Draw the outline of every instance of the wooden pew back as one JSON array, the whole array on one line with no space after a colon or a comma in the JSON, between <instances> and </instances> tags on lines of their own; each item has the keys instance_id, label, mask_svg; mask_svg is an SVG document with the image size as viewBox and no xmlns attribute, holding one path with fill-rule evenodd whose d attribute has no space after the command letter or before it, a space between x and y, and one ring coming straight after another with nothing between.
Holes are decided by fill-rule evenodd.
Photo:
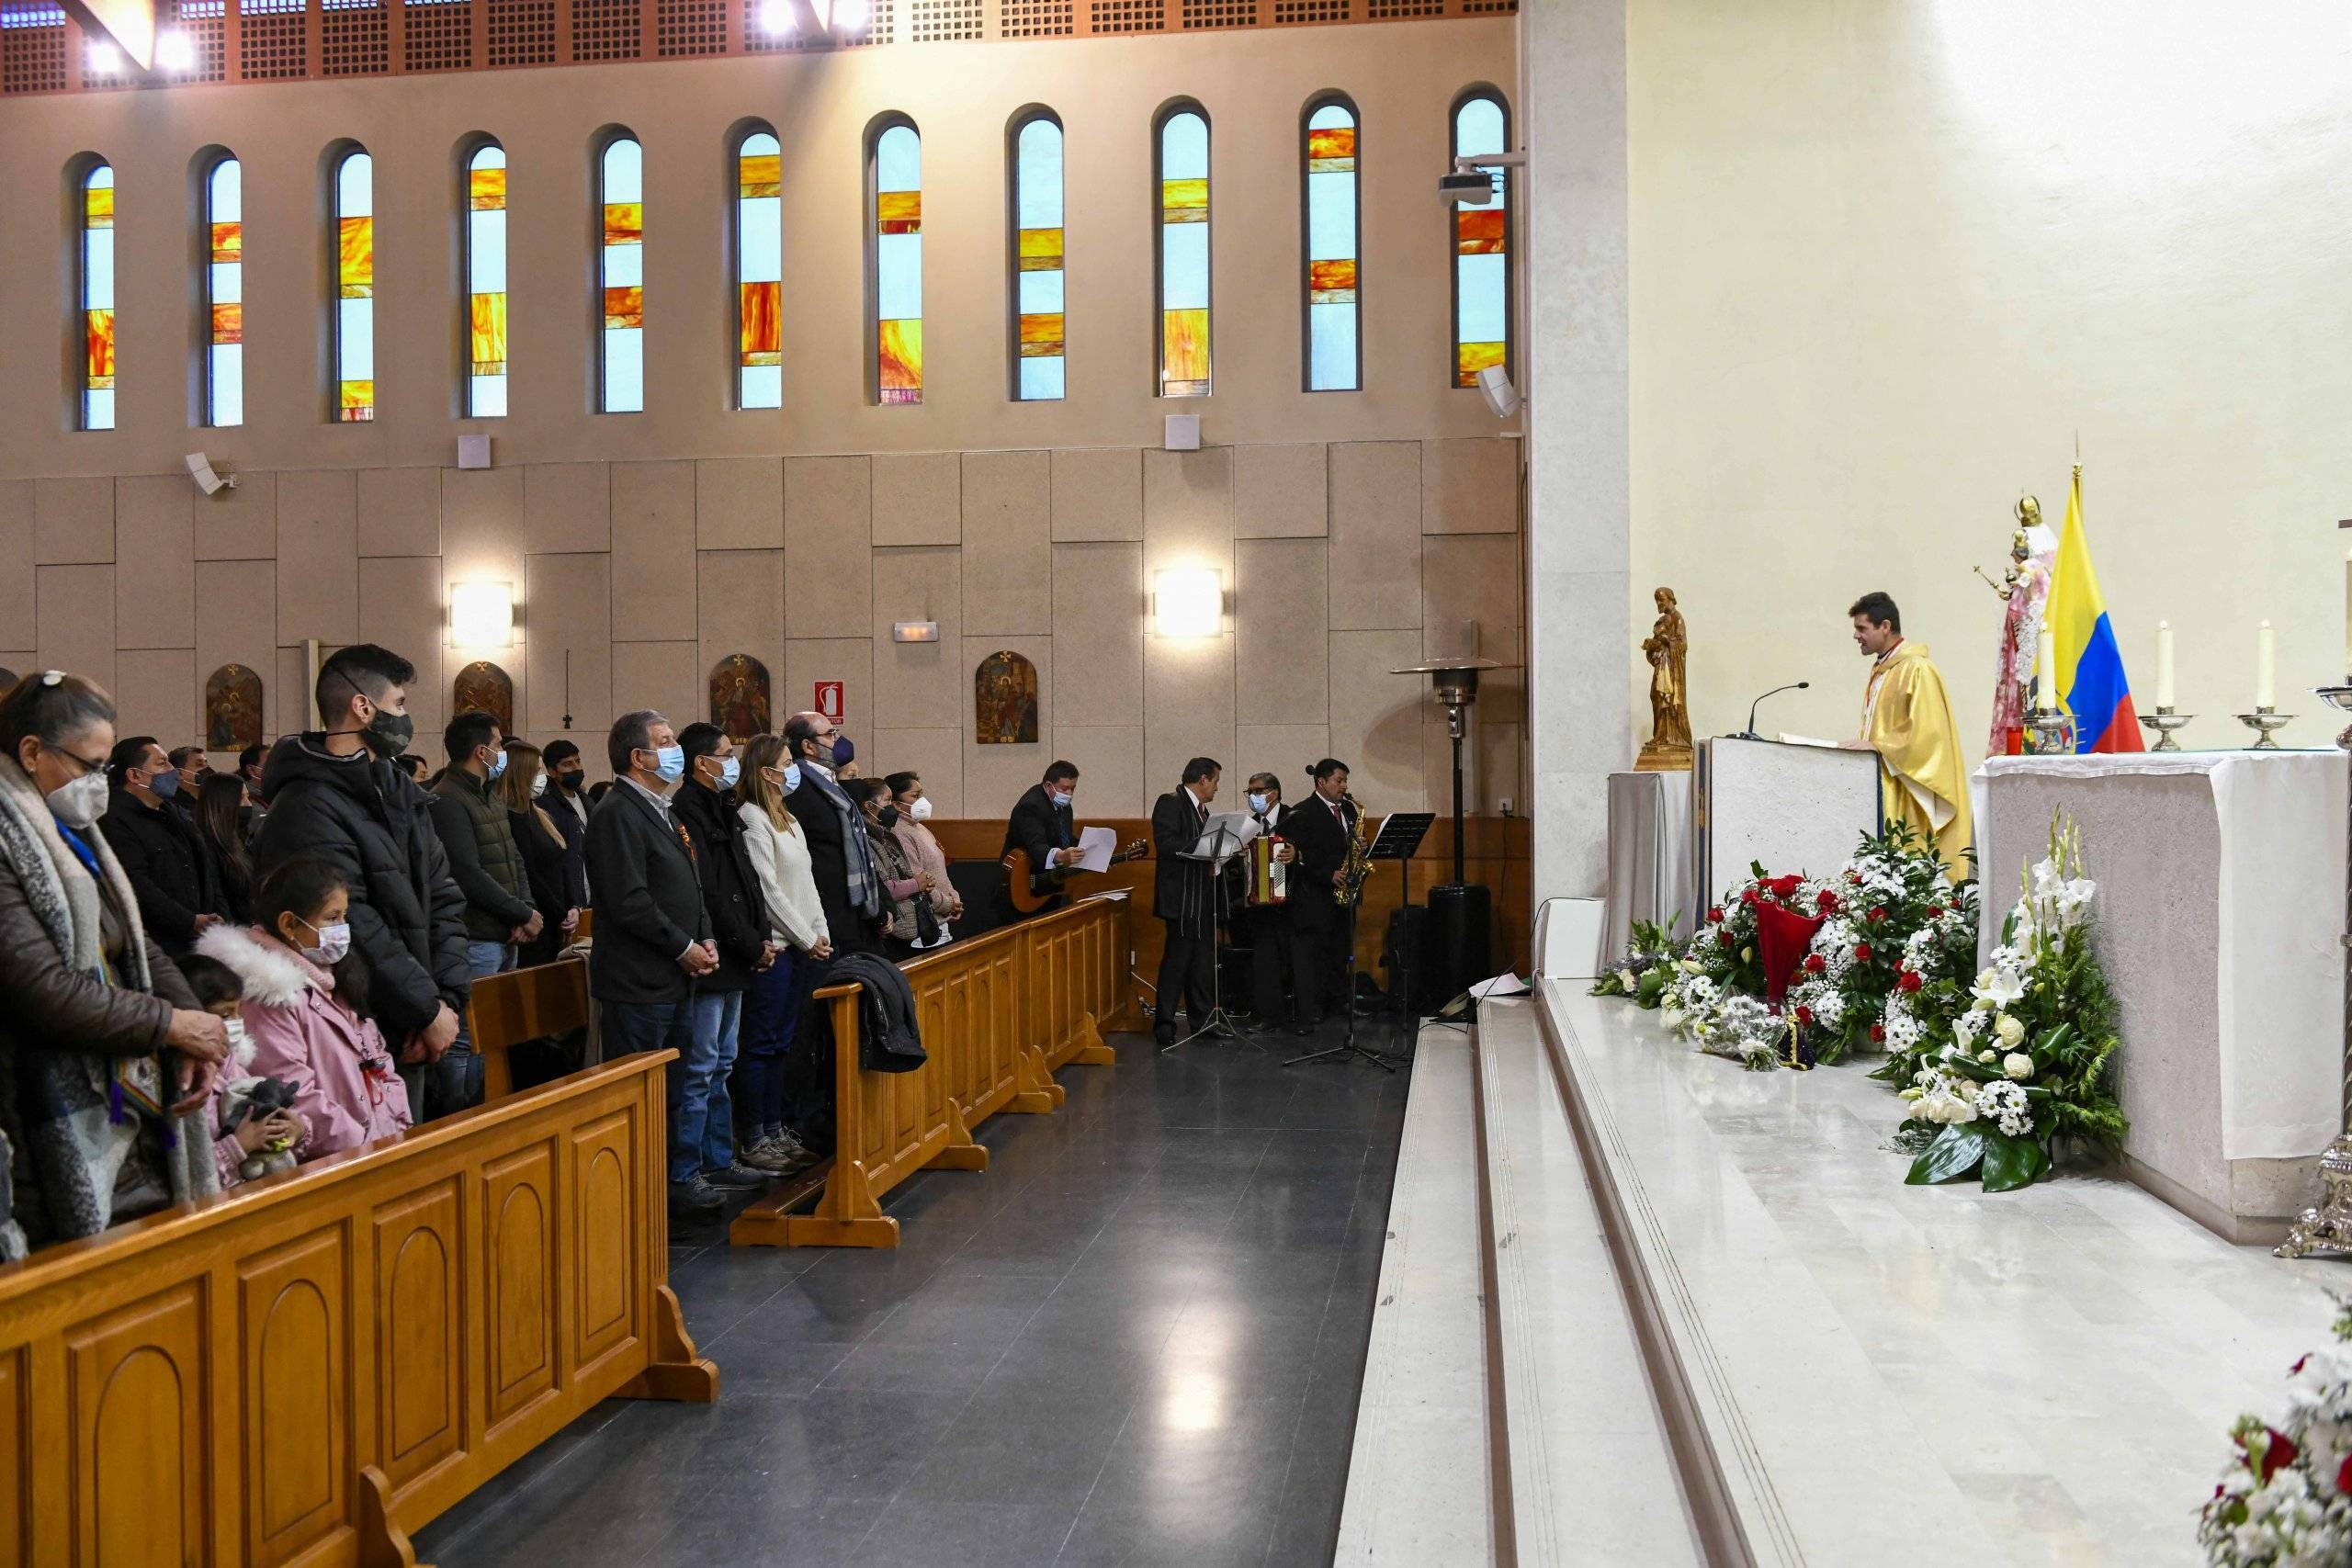
<instances>
[{"instance_id":1,"label":"wooden pew back","mask_svg":"<svg viewBox=\"0 0 2352 1568\"><path fill-rule=\"evenodd\" d=\"M485 1101L496 1101L513 1092L510 1048L524 1042L558 1036L589 1026L591 1010L587 963L577 956L479 979L472 986L469 1032L476 1050L483 1056Z\"/></svg>"}]
</instances>

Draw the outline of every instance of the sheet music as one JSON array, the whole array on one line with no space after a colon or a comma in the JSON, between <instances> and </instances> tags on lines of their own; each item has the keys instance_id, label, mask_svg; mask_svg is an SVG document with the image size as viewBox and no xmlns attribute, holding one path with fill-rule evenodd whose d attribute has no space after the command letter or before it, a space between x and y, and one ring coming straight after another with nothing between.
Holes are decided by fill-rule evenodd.
<instances>
[{"instance_id":1,"label":"sheet music","mask_svg":"<svg viewBox=\"0 0 2352 1568\"><path fill-rule=\"evenodd\" d=\"M1214 814L1206 821L1191 852L1197 856L1207 856L1224 851L1218 857L1220 863L1257 838L1261 831L1257 819L1246 811Z\"/></svg>"},{"instance_id":2,"label":"sheet music","mask_svg":"<svg viewBox=\"0 0 2352 1568\"><path fill-rule=\"evenodd\" d=\"M1793 745L1832 750L1841 749L1839 742L1803 736L1781 731L1777 738L1781 744Z\"/></svg>"},{"instance_id":3,"label":"sheet music","mask_svg":"<svg viewBox=\"0 0 2352 1568\"><path fill-rule=\"evenodd\" d=\"M1086 872L1100 873L1107 870L1117 846L1116 833L1113 829L1102 827L1089 827L1081 829L1077 849L1076 869Z\"/></svg>"}]
</instances>

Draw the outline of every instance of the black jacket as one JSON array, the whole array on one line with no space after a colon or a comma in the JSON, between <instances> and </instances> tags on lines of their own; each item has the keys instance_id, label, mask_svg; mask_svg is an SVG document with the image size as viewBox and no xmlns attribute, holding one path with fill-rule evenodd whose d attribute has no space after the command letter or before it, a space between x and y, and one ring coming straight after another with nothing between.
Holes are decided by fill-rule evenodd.
<instances>
[{"instance_id":1,"label":"black jacket","mask_svg":"<svg viewBox=\"0 0 2352 1568\"><path fill-rule=\"evenodd\" d=\"M1041 783L1031 786L1018 800L1010 816L1001 857L1018 847L1027 853L1035 883L1042 883L1046 856L1053 849L1074 847L1078 840L1071 810L1056 803Z\"/></svg>"},{"instance_id":2,"label":"black jacket","mask_svg":"<svg viewBox=\"0 0 2352 1568\"><path fill-rule=\"evenodd\" d=\"M221 894L214 856L189 818L168 802L149 808L123 789L114 789L99 825L130 882L144 926L169 955L183 954L196 937L196 918L208 914L227 918L231 912Z\"/></svg>"},{"instance_id":3,"label":"black jacket","mask_svg":"<svg viewBox=\"0 0 2352 1568\"><path fill-rule=\"evenodd\" d=\"M1351 803L1340 804L1348 826L1342 827L1321 798L1312 797L1285 810L1282 832L1297 851L1289 879L1288 908L1294 926L1303 930L1329 930L1340 923L1340 908L1335 899L1331 878L1345 863L1358 809Z\"/></svg>"},{"instance_id":4,"label":"black jacket","mask_svg":"<svg viewBox=\"0 0 2352 1568\"><path fill-rule=\"evenodd\" d=\"M1154 915L1181 926L1182 934L1206 935L1212 931L1215 913L1211 870L1205 863L1178 858L1190 853L1200 838L1202 818L1190 793L1182 788L1161 795L1154 806L1151 819L1155 865Z\"/></svg>"},{"instance_id":5,"label":"black jacket","mask_svg":"<svg viewBox=\"0 0 2352 1568\"><path fill-rule=\"evenodd\" d=\"M366 754L342 759L325 751L322 733L284 737L271 751L263 774L271 810L252 852L256 883L277 865L300 854L318 855L343 874L349 893L352 950L369 966L369 1010L396 1055L445 1002L462 1016L470 992L463 901L431 820L428 797L398 764Z\"/></svg>"},{"instance_id":6,"label":"black jacket","mask_svg":"<svg viewBox=\"0 0 2352 1568\"><path fill-rule=\"evenodd\" d=\"M533 909L527 874L510 824L510 812L487 784L453 765L430 793L433 819L449 862L452 874L467 903L465 920L469 939L477 942L509 943L514 929L528 921Z\"/></svg>"},{"instance_id":7,"label":"black jacket","mask_svg":"<svg viewBox=\"0 0 2352 1568\"><path fill-rule=\"evenodd\" d=\"M799 826L809 852L813 878L826 919L829 940L837 953L872 950L876 940L873 924L850 902L842 821L831 798L807 777L805 768L802 784L787 798L787 807Z\"/></svg>"},{"instance_id":8,"label":"black jacket","mask_svg":"<svg viewBox=\"0 0 2352 1568\"><path fill-rule=\"evenodd\" d=\"M699 991L732 991L744 989L765 949L767 932L772 929L731 797L691 781L683 784L672 797L672 807L694 838L704 900L720 961L718 970L698 981Z\"/></svg>"},{"instance_id":9,"label":"black jacket","mask_svg":"<svg viewBox=\"0 0 2352 1568\"><path fill-rule=\"evenodd\" d=\"M515 848L522 860L530 888L532 904L544 921L539 936L521 948L517 963L526 966L553 962L568 940L560 926L567 911L585 907L581 876L573 871L569 848L541 824L538 814L507 813ZM551 824L555 814L548 813Z\"/></svg>"},{"instance_id":10,"label":"black jacket","mask_svg":"<svg viewBox=\"0 0 2352 1568\"><path fill-rule=\"evenodd\" d=\"M922 1042L916 1006L910 985L897 965L870 953L854 953L833 960L818 982L820 987L851 982L860 985L860 1065L865 1070L889 1073L911 1071L928 1059Z\"/></svg>"},{"instance_id":11,"label":"black jacket","mask_svg":"<svg viewBox=\"0 0 2352 1568\"><path fill-rule=\"evenodd\" d=\"M539 798L539 805L564 840L567 865L567 886L575 890L574 906L583 908L589 908L590 897L585 870L586 818L584 797L567 797L552 784ZM572 809L577 805L584 809Z\"/></svg>"},{"instance_id":12,"label":"black jacket","mask_svg":"<svg viewBox=\"0 0 2352 1568\"><path fill-rule=\"evenodd\" d=\"M591 956L592 995L599 1001L624 1004L674 1002L691 996L694 984L677 962L687 947L712 935L696 868L695 855L679 824L631 782L617 781L591 817L587 831L588 874L599 892Z\"/></svg>"}]
</instances>

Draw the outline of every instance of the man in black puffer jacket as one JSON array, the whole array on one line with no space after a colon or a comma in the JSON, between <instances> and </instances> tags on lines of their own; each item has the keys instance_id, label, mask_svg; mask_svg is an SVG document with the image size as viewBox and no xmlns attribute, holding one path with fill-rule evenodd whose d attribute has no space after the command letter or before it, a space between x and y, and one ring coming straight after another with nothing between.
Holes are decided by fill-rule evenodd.
<instances>
[{"instance_id":1,"label":"man in black puffer jacket","mask_svg":"<svg viewBox=\"0 0 2352 1568\"><path fill-rule=\"evenodd\" d=\"M316 696L324 729L281 739L264 767L265 790L272 809L253 851L256 880L295 855L317 855L343 874L349 897L348 942L368 965L370 1012L400 1064L415 1121L422 1122L447 1107L445 1055L456 1038L470 988L463 898L432 825L428 797L397 761L412 736L405 689L416 672L407 661L377 645L360 644L337 651L322 665Z\"/></svg>"}]
</instances>

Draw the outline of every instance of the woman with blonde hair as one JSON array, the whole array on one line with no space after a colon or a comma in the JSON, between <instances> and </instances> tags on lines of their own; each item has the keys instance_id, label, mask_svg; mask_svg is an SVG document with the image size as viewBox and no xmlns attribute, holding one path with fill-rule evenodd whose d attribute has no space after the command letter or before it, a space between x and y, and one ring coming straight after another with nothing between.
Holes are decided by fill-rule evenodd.
<instances>
[{"instance_id":1,"label":"woman with blonde hair","mask_svg":"<svg viewBox=\"0 0 2352 1568\"><path fill-rule=\"evenodd\" d=\"M541 749L525 740L510 739L505 743L506 767L490 785L491 794L507 809L514 844L524 863L533 907L543 916L540 935L518 949L517 966L552 963L576 931L580 909L585 903L584 876L574 865L564 837L537 798L548 785Z\"/></svg>"},{"instance_id":2,"label":"woman with blonde hair","mask_svg":"<svg viewBox=\"0 0 2352 1568\"><path fill-rule=\"evenodd\" d=\"M756 1168L789 1173L815 1161L797 1134L817 1107L787 1105L793 1082L821 1079L822 1074L793 1073L787 1061L805 1004L832 954L824 912L813 877L808 843L786 800L800 784L798 764L787 757L784 739L771 733L752 739L743 749L738 794L744 846L756 874L778 952L771 967L752 975L744 997L733 1097L745 1130L738 1158Z\"/></svg>"}]
</instances>

